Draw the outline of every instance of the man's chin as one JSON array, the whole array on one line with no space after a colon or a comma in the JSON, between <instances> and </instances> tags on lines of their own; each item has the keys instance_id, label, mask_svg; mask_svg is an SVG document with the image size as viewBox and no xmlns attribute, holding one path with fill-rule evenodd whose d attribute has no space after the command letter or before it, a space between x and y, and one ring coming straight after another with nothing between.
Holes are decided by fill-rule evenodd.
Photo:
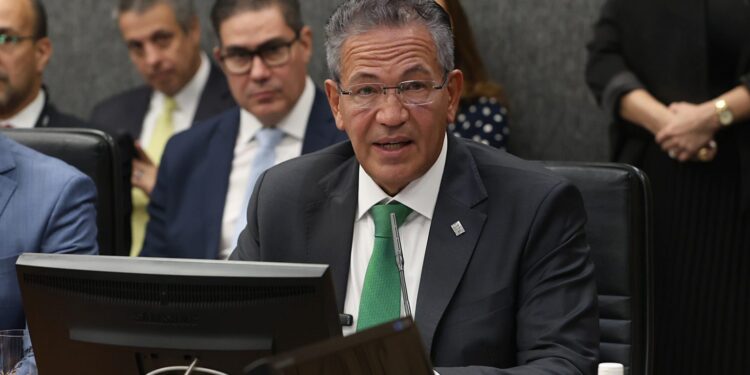
<instances>
[{"instance_id":1,"label":"man's chin","mask_svg":"<svg viewBox=\"0 0 750 375\"><path fill-rule=\"evenodd\" d=\"M153 80L149 81L149 85L155 90L160 92L168 96L173 96L180 91L181 87L176 87L179 86L170 80Z\"/></svg>"},{"instance_id":2,"label":"man's chin","mask_svg":"<svg viewBox=\"0 0 750 375\"><path fill-rule=\"evenodd\" d=\"M274 123L280 121L287 114L282 104L278 101L274 101L267 103L254 103L245 108L263 123L270 122Z\"/></svg>"}]
</instances>

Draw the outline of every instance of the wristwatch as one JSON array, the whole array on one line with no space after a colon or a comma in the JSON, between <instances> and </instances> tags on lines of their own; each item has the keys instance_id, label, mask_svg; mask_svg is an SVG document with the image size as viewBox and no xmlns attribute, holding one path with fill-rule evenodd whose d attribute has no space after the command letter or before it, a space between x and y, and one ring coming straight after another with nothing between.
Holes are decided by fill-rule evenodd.
<instances>
[{"instance_id":1,"label":"wristwatch","mask_svg":"<svg viewBox=\"0 0 750 375\"><path fill-rule=\"evenodd\" d=\"M732 124L733 120L733 115L725 100L724 99L720 99L714 102L715 110L719 120L719 123L723 126L728 126Z\"/></svg>"}]
</instances>

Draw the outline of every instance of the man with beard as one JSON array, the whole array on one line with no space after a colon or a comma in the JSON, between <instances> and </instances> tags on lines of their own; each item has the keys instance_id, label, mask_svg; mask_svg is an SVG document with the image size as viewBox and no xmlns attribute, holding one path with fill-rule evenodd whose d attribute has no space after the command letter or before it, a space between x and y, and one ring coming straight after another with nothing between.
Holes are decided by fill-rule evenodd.
<instances>
[{"instance_id":1,"label":"man with beard","mask_svg":"<svg viewBox=\"0 0 750 375\"><path fill-rule=\"evenodd\" d=\"M42 82L43 73L52 55L52 44L47 35L47 25L46 14L43 4L38 0L0 0L0 128L63 127L84 127L85 123L81 120L58 111L50 102L49 95L44 88Z\"/></svg>"}]
</instances>

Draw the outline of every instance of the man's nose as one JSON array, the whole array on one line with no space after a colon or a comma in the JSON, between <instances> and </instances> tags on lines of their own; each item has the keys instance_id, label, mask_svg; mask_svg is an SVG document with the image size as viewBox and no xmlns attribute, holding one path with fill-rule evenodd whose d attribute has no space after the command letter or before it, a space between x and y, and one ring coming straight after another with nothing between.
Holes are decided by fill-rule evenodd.
<instances>
[{"instance_id":1,"label":"man's nose","mask_svg":"<svg viewBox=\"0 0 750 375\"><path fill-rule=\"evenodd\" d=\"M155 45L149 44L144 45L144 59L147 64L152 67L159 64L163 57L163 51Z\"/></svg>"},{"instance_id":2,"label":"man's nose","mask_svg":"<svg viewBox=\"0 0 750 375\"><path fill-rule=\"evenodd\" d=\"M387 126L398 126L406 122L409 116L408 108L406 108L395 90L390 90L391 92L387 92L377 102L377 109L376 120L381 124Z\"/></svg>"},{"instance_id":3,"label":"man's nose","mask_svg":"<svg viewBox=\"0 0 750 375\"><path fill-rule=\"evenodd\" d=\"M269 67L268 67L263 59L258 55L253 56L252 65L250 71L250 75L251 79L258 81L262 81L267 79L270 75L271 71Z\"/></svg>"}]
</instances>

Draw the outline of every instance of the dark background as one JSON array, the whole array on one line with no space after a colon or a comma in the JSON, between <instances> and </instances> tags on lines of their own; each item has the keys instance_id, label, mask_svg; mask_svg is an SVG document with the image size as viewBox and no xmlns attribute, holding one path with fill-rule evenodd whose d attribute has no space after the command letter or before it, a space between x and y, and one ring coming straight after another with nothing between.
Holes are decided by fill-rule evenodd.
<instances>
[{"instance_id":1,"label":"dark background","mask_svg":"<svg viewBox=\"0 0 750 375\"><path fill-rule=\"evenodd\" d=\"M608 155L607 118L597 107L584 82L585 46L591 34L591 29L603 0L462 0L463 5L468 15L483 58L492 78L503 85L509 98L511 115L510 151L528 159L579 160L606 160ZM59 108L85 118L99 100L119 91L141 84L141 79L131 65L113 15L117 0L44 0L48 12L50 36L55 50L45 78L53 100ZM314 56L310 66L310 75L319 86L327 76L323 45L323 26L339 0L300 0L304 19L313 29L315 41ZM217 43L208 17L213 0L194 0L201 18L204 49L209 52Z\"/></svg>"}]
</instances>

